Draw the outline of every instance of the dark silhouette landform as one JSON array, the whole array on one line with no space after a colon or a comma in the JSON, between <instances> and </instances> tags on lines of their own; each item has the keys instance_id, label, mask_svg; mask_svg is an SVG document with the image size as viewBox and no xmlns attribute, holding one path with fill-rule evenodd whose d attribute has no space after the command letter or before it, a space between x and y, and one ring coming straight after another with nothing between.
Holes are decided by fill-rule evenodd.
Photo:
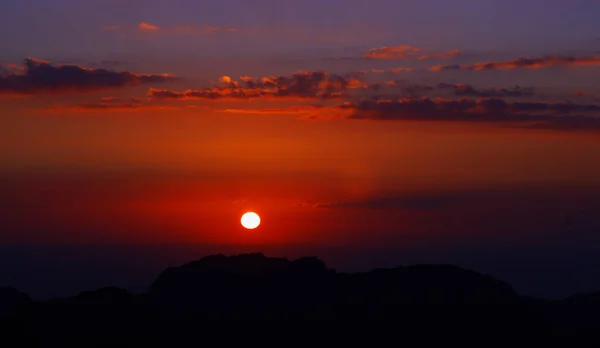
<instances>
[{"instance_id":1,"label":"dark silhouette landform","mask_svg":"<svg viewBox=\"0 0 600 348\"><path fill-rule=\"evenodd\" d=\"M541 337L595 335L600 332L600 292L573 296L562 300L552 301L521 296L507 283L479 273L451 265L420 265L374 270L362 273L337 273L316 257L306 257L295 260L267 257L260 253L233 256L215 255L164 270L143 294L132 294L122 289L111 287L81 293L73 297L39 302L31 300L28 295L12 288L0 288L0 324L2 337L18 336L22 346L31 346L62 337L84 337L86 342L104 342L110 346L111 340L126 338L138 343L142 340L155 343L153 335L167 332L174 322L190 322L214 319L323 319L348 320L383 319L400 322L404 331L412 327L439 328L508 334L532 334Z\"/></svg>"}]
</instances>

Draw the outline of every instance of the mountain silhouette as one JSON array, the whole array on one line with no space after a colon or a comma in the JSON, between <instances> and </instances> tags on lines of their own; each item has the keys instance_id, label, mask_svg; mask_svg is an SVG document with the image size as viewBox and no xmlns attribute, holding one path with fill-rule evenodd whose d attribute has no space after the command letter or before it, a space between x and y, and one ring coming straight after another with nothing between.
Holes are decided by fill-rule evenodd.
<instances>
[{"instance_id":1,"label":"mountain silhouette","mask_svg":"<svg viewBox=\"0 0 600 348\"><path fill-rule=\"evenodd\" d=\"M132 294L115 286L84 292L72 297L40 302L32 301L27 295L13 288L0 288L0 327L2 331L30 338L33 346L61 337L96 337L94 342L110 345L118 337L127 337L132 342L153 343L152 335L158 332L166 333L174 322L193 322L210 319L320 319L337 320L360 319L384 319L399 322L404 328L425 327L430 330L442 328L458 329L468 327L479 332L548 335L570 336L585 335L587 330L600 329L600 322L595 315L600 307L600 293L578 295L559 301L550 301L521 296L509 284L489 276L448 264L406 266L359 273L340 273L328 268L324 262L315 257L305 257L295 260L267 257L260 253L230 256L214 255L163 271L144 294Z\"/></svg>"},{"instance_id":2,"label":"mountain silhouette","mask_svg":"<svg viewBox=\"0 0 600 348\"><path fill-rule=\"evenodd\" d=\"M28 305L32 302L31 298L26 294L15 289L10 287L0 287L0 320L4 319L5 320L9 318L17 313Z\"/></svg>"}]
</instances>

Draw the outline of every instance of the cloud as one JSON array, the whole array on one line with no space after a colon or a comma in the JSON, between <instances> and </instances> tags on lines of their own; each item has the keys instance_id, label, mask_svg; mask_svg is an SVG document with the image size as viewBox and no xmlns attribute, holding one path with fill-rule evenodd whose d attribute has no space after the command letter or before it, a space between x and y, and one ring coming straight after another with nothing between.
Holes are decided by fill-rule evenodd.
<instances>
[{"instance_id":1,"label":"cloud","mask_svg":"<svg viewBox=\"0 0 600 348\"><path fill-rule=\"evenodd\" d=\"M504 88L494 88L480 89L468 84L455 84L441 83L436 86L432 86L420 84L408 84L403 80L392 80L392 81L372 83L367 86L372 90L380 91L386 88L393 90L392 95L380 94L374 97L378 99L397 99L404 96L421 97L436 95L448 95L447 94L434 93L437 91L445 92L450 91L452 95L462 97L499 98L521 97L523 98L536 96L533 87L524 87L516 86L510 89Z\"/></svg>"},{"instance_id":2,"label":"cloud","mask_svg":"<svg viewBox=\"0 0 600 348\"><path fill-rule=\"evenodd\" d=\"M315 208L326 209L372 209L376 210L387 209L412 210L437 210L442 208L446 202L442 199L435 197L383 197L357 201L351 201L327 203L321 203L314 205Z\"/></svg>"},{"instance_id":3,"label":"cloud","mask_svg":"<svg viewBox=\"0 0 600 348\"><path fill-rule=\"evenodd\" d=\"M214 110L217 112L254 115L296 115L298 120L311 121L328 121L340 117L339 111L335 106L313 105L306 105L302 106L291 106L275 108L240 108L230 109Z\"/></svg>"},{"instance_id":4,"label":"cloud","mask_svg":"<svg viewBox=\"0 0 600 348\"><path fill-rule=\"evenodd\" d=\"M383 121L423 121L487 123L503 124L508 127L566 130L600 130L600 105L588 104L525 102L511 102L498 98L482 98L478 99L464 98L458 99L424 98L376 99L349 101L336 105L313 105L272 108L238 109L226 109L217 111L231 113L269 115L299 115L298 119L318 121L337 119Z\"/></svg>"},{"instance_id":5,"label":"cloud","mask_svg":"<svg viewBox=\"0 0 600 348\"><path fill-rule=\"evenodd\" d=\"M427 85L415 84L411 85L405 86L402 87L402 91L406 94L410 96L421 96L425 94L427 94L435 90L435 88Z\"/></svg>"},{"instance_id":6,"label":"cloud","mask_svg":"<svg viewBox=\"0 0 600 348\"><path fill-rule=\"evenodd\" d=\"M145 22L142 22L138 24L138 28L139 30L150 31L155 31L160 29L158 26L150 24Z\"/></svg>"},{"instance_id":7,"label":"cloud","mask_svg":"<svg viewBox=\"0 0 600 348\"><path fill-rule=\"evenodd\" d=\"M400 67L392 69L392 73L397 74L409 72L412 72L413 70L414 69L403 67Z\"/></svg>"},{"instance_id":8,"label":"cloud","mask_svg":"<svg viewBox=\"0 0 600 348\"><path fill-rule=\"evenodd\" d=\"M477 63L469 65L440 65L431 67L429 70L437 72L451 70L471 70L475 71L488 70L500 70L523 69L535 69L546 68L556 66L596 66L600 65L600 56L585 57L557 56L544 56L546 57L532 58L518 58L513 60L503 61Z\"/></svg>"},{"instance_id":9,"label":"cloud","mask_svg":"<svg viewBox=\"0 0 600 348\"><path fill-rule=\"evenodd\" d=\"M591 96L592 95L582 90L577 90L571 94L574 96L581 97L587 96Z\"/></svg>"},{"instance_id":10,"label":"cloud","mask_svg":"<svg viewBox=\"0 0 600 348\"><path fill-rule=\"evenodd\" d=\"M457 204L489 197L499 194L502 191L485 190L475 191L454 191L434 193L422 192L407 193L403 194L387 195L376 194L372 196L359 199L349 200L342 200L337 202L310 204L313 207L321 209L362 209L383 210L387 209L417 211L428 211L439 210Z\"/></svg>"},{"instance_id":11,"label":"cloud","mask_svg":"<svg viewBox=\"0 0 600 348\"><path fill-rule=\"evenodd\" d=\"M463 53L459 50L455 49L456 50L451 50L444 52L443 52L424 54L418 57L419 60L436 59L450 59L458 56L462 54Z\"/></svg>"},{"instance_id":12,"label":"cloud","mask_svg":"<svg viewBox=\"0 0 600 348\"><path fill-rule=\"evenodd\" d=\"M102 30L118 33L132 33L139 32L152 33L152 35L209 35L219 33L235 33L239 31L238 29L229 27L213 26L208 25L204 26L186 25L181 25L162 27L146 22L141 22L135 26L121 26L115 25L102 27Z\"/></svg>"},{"instance_id":13,"label":"cloud","mask_svg":"<svg viewBox=\"0 0 600 348\"><path fill-rule=\"evenodd\" d=\"M385 46L371 49L366 52L363 57L370 59L402 59L417 56L422 50L414 46L408 45L402 46Z\"/></svg>"},{"instance_id":14,"label":"cloud","mask_svg":"<svg viewBox=\"0 0 600 348\"><path fill-rule=\"evenodd\" d=\"M345 103L337 106L343 118L359 120L390 121L450 121L507 123L516 124L520 127L531 128L543 128L569 130L600 130L600 105L590 104L528 102L510 102L497 98L474 99L466 98L458 99L402 98L394 100L364 100Z\"/></svg>"},{"instance_id":15,"label":"cloud","mask_svg":"<svg viewBox=\"0 0 600 348\"><path fill-rule=\"evenodd\" d=\"M242 100L263 98L268 99L320 99L325 100L342 98L348 89L366 88L366 84L362 80L364 73L351 73L344 76L319 71L317 72L297 72L290 77L282 76L276 76L257 78L245 76L240 77L239 81L227 76L220 77L217 86L195 90L177 91L150 89L149 97L154 99L189 100Z\"/></svg>"},{"instance_id":16,"label":"cloud","mask_svg":"<svg viewBox=\"0 0 600 348\"><path fill-rule=\"evenodd\" d=\"M312 106L308 105L306 106L291 106L276 108L249 108L245 109L239 108L214 110L217 112L244 114L267 115L292 115L315 114L320 108L317 106Z\"/></svg>"},{"instance_id":17,"label":"cloud","mask_svg":"<svg viewBox=\"0 0 600 348\"><path fill-rule=\"evenodd\" d=\"M106 112L133 112L157 110L171 109L176 106L155 104L146 98L131 98L123 100L123 99L112 97L105 97L96 102L83 102L71 105L60 105L54 104L49 107L36 110L42 113L71 113Z\"/></svg>"},{"instance_id":18,"label":"cloud","mask_svg":"<svg viewBox=\"0 0 600 348\"><path fill-rule=\"evenodd\" d=\"M499 88L491 89L476 89L472 86L467 84L454 84L440 83L437 89L446 90L451 90L455 96L463 96L478 97L489 98L496 97L494 98L513 97L529 97L534 96L534 91L532 87L523 88L516 86L512 89Z\"/></svg>"},{"instance_id":19,"label":"cloud","mask_svg":"<svg viewBox=\"0 0 600 348\"><path fill-rule=\"evenodd\" d=\"M326 121L341 117L339 111L335 106L319 105L305 105L301 106L289 106L274 108L235 108L215 110L217 112L253 115L296 115L298 120L311 121Z\"/></svg>"},{"instance_id":20,"label":"cloud","mask_svg":"<svg viewBox=\"0 0 600 348\"><path fill-rule=\"evenodd\" d=\"M95 69L85 68L74 65L52 65L48 62L30 58L26 58L23 72L0 75L0 94L28 94L51 93L81 92L120 88L130 86L163 82L175 79L173 75L163 74L136 74L129 72L118 72L101 69Z\"/></svg>"},{"instance_id":21,"label":"cloud","mask_svg":"<svg viewBox=\"0 0 600 348\"><path fill-rule=\"evenodd\" d=\"M385 46L368 50L363 56L363 58L370 59L399 59L416 58L420 60L435 59L448 59L453 58L461 54L461 51L457 50L452 50L445 52L425 52L420 48L410 45L404 45L400 46Z\"/></svg>"}]
</instances>

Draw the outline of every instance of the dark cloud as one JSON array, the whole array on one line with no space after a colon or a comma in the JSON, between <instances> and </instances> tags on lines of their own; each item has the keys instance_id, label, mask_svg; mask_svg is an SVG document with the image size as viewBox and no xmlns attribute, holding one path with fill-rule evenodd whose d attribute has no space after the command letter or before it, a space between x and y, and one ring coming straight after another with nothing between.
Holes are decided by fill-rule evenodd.
<instances>
[{"instance_id":1,"label":"dark cloud","mask_svg":"<svg viewBox=\"0 0 600 348\"><path fill-rule=\"evenodd\" d=\"M377 195L360 199L352 200L345 200L329 203L322 203L312 204L313 207L323 209L372 209L376 210L391 209L417 211L430 211L442 209L452 205L482 199L494 199L500 197L506 193L502 190L467 190L463 191L457 190L458 191L426 192L408 192L403 194L385 195Z\"/></svg>"},{"instance_id":2,"label":"dark cloud","mask_svg":"<svg viewBox=\"0 0 600 348\"><path fill-rule=\"evenodd\" d=\"M600 131L600 118L596 117L576 116L563 116L561 117L554 117L528 125L522 128L539 129L563 130L568 131Z\"/></svg>"},{"instance_id":3,"label":"dark cloud","mask_svg":"<svg viewBox=\"0 0 600 348\"><path fill-rule=\"evenodd\" d=\"M430 70L435 72L450 70L473 70L477 71L484 70L496 70L503 69L507 70L514 69L536 69L557 66L600 66L600 56L584 57L560 56L544 56L546 57L530 58L521 57L513 60L477 63L469 65L440 65L431 67Z\"/></svg>"},{"instance_id":4,"label":"dark cloud","mask_svg":"<svg viewBox=\"0 0 600 348\"><path fill-rule=\"evenodd\" d=\"M370 83L368 86L370 90L377 92L384 90L393 90L396 95L384 95L380 94L376 99L396 99L401 96L397 94L399 90L403 96L416 97L421 97L430 96L437 91L450 91L454 96L465 97L494 98L521 97L532 97L536 95L532 87L524 87L516 86L512 89L502 88L497 88L479 89L471 85L465 84L455 84L441 83L434 87L434 86L419 84L408 84L402 80L393 80L383 83Z\"/></svg>"},{"instance_id":5,"label":"dark cloud","mask_svg":"<svg viewBox=\"0 0 600 348\"><path fill-rule=\"evenodd\" d=\"M412 84L414 85L403 86L402 88L403 92L409 96L421 96L430 92L434 91L434 88L430 86L417 84Z\"/></svg>"},{"instance_id":6,"label":"dark cloud","mask_svg":"<svg viewBox=\"0 0 600 348\"><path fill-rule=\"evenodd\" d=\"M180 92L176 91L151 89L148 96L155 99L204 100L237 99L272 98L283 99L287 98L294 99L338 99L344 96L348 89L362 88L367 86L362 80L365 73L358 72L350 73L344 76L318 71L320 72L303 72L295 73L290 77L282 76L257 78L251 77L242 77L238 80L234 80L227 76L222 76L219 80L218 85L214 87L195 90L189 90Z\"/></svg>"},{"instance_id":7,"label":"dark cloud","mask_svg":"<svg viewBox=\"0 0 600 348\"><path fill-rule=\"evenodd\" d=\"M437 89L446 90L451 90L455 96L461 96L477 97L488 98L520 97L529 97L534 96L534 91L532 87L523 88L516 86L512 89L499 88L493 89L477 89L470 85L466 84L454 84L440 83Z\"/></svg>"},{"instance_id":8,"label":"dark cloud","mask_svg":"<svg viewBox=\"0 0 600 348\"><path fill-rule=\"evenodd\" d=\"M143 84L149 84L163 82L176 78L166 74L161 75L151 74L136 74L128 72L118 72L101 69L95 69L85 68L74 65L51 65L50 63L30 58L26 58L23 72L11 73L0 76L0 93L8 94L12 93L19 94L57 93L72 92L81 92L108 89L112 89Z\"/></svg>"},{"instance_id":9,"label":"dark cloud","mask_svg":"<svg viewBox=\"0 0 600 348\"><path fill-rule=\"evenodd\" d=\"M590 104L558 103L524 102L509 102L505 100L496 98L486 99L472 99L468 98L456 99L405 98L394 100L363 100L352 102L347 102L338 106L341 118L383 121L452 121L475 122L491 122L515 124L519 127L532 128L544 128L568 130L600 130L600 105Z\"/></svg>"},{"instance_id":10,"label":"dark cloud","mask_svg":"<svg viewBox=\"0 0 600 348\"><path fill-rule=\"evenodd\" d=\"M525 117L534 120L539 116L534 113L542 112L555 114L556 116L565 115L575 112L596 113L600 112L600 106L595 104L553 103L529 102L518 102L510 103L502 99L474 99L466 98L453 100L449 99L409 98L394 100L365 100L347 103L337 107L343 109L354 110L355 114L351 118L380 119L417 120L421 119L430 120L436 119L445 120L482 120L503 121L520 120Z\"/></svg>"},{"instance_id":11,"label":"dark cloud","mask_svg":"<svg viewBox=\"0 0 600 348\"><path fill-rule=\"evenodd\" d=\"M353 201L329 203L320 203L315 205L316 208L327 209L388 209L411 210L437 210L442 208L447 202L443 197L382 197L380 198L375 198L359 201Z\"/></svg>"},{"instance_id":12,"label":"dark cloud","mask_svg":"<svg viewBox=\"0 0 600 348\"><path fill-rule=\"evenodd\" d=\"M464 84L440 84L434 87L429 85L409 84L402 80L390 81L383 83L367 83L363 81L364 73L360 72L343 75L329 74L325 72L301 72L288 77L283 76L258 78L242 77L237 81L223 75L215 87L181 92L151 89L149 98L155 100L183 100L187 99L208 100L245 100L255 98L285 98L307 100L345 100L341 105L311 105L270 108L240 108L219 110L225 112L247 114L293 114L307 120L352 119L356 120L425 121L446 121L503 123L509 126L561 129L568 130L582 129L597 130L600 123L600 105L566 102L554 103L531 101L513 101L506 98L526 98L536 96L532 87L524 88L517 86L511 89L503 88L480 89ZM426 96L435 92L449 90L458 99ZM349 93L349 89L354 89L354 93Z\"/></svg>"},{"instance_id":13,"label":"dark cloud","mask_svg":"<svg viewBox=\"0 0 600 348\"><path fill-rule=\"evenodd\" d=\"M402 67L399 67L392 69L392 73L396 74L412 72L413 70L412 68Z\"/></svg>"}]
</instances>

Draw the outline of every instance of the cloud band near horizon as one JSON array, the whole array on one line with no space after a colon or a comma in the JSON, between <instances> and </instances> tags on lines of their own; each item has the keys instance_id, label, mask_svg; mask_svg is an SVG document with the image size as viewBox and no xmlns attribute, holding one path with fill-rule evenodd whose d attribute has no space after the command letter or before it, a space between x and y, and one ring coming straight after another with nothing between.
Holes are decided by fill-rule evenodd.
<instances>
[{"instance_id":1,"label":"cloud band near horizon","mask_svg":"<svg viewBox=\"0 0 600 348\"><path fill-rule=\"evenodd\" d=\"M48 62L26 57L22 71L11 71L0 75L0 94L12 94L29 95L47 93L62 93L85 92L120 88L138 85L160 83L176 79L174 75L164 74L137 74L125 71L119 72L103 69L86 68L75 65L52 65Z\"/></svg>"}]
</instances>

